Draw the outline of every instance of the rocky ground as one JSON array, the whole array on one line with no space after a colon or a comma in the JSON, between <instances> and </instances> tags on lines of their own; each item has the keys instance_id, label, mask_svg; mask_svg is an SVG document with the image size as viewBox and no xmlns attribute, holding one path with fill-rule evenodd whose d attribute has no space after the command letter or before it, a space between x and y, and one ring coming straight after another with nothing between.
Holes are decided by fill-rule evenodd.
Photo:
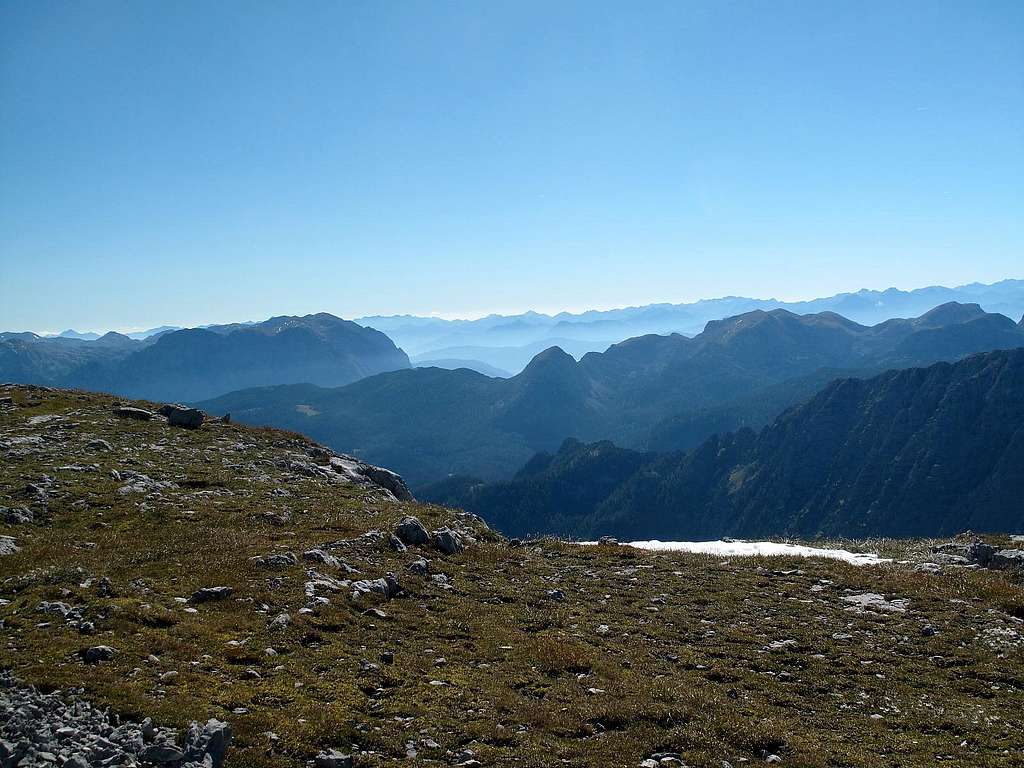
<instances>
[{"instance_id":1,"label":"rocky ground","mask_svg":"<svg viewBox=\"0 0 1024 768\"><path fill-rule=\"evenodd\" d=\"M195 418L151 403L118 404L108 396L25 387L0 388L0 667L0 765L171 765L296 766L310 765L715 766L775 763L790 766L1016 766L1024 751L1024 593L1011 568L992 555L1021 547L1007 538L979 551L968 538L933 551L938 542L868 542L897 562L868 568L821 559L716 557L542 541L505 541L469 515L412 502L397 477L327 451L297 435Z\"/></svg>"}]
</instances>

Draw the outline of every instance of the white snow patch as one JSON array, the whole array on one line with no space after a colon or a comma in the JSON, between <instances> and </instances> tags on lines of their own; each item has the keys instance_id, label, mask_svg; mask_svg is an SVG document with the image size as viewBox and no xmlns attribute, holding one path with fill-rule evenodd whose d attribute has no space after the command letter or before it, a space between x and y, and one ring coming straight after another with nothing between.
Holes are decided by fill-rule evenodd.
<instances>
[{"instance_id":1,"label":"white snow patch","mask_svg":"<svg viewBox=\"0 0 1024 768\"><path fill-rule=\"evenodd\" d=\"M674 551L707 554L725 557L764 556L816 557L841 560L856 565L876 565L893 561L872 553L856 553L840 549L828 549L794 544L764 541L723 540L699 542L669 541L650 540L626 542L625 545L641 549L655 551ZM597 542L579 542L588 546Z\"/></svg>"}]
</instances>

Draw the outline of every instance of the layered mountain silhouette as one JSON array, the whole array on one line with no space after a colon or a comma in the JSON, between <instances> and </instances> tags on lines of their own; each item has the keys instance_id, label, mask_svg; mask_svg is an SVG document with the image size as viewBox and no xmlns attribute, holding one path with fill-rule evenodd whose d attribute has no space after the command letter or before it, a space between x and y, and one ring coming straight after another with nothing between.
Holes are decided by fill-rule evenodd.
<instances>
[{"instance_id":1,"label":"layered mountain silhouette","mask_svg":"<svg viewBox=\"0 0 1024 768\"><path fill-rule=\"evenodd\" d=\"M785 309L798 314L834 312L861 324L874 325L890 318L913 318L940 304L952 302L980 305L984 310L1016 318L1024 314L1024 280L1005 280L992 284L973 283L956 287L934 286L906 291L893 288L885 290L863 290L803 301L785 301L731 296L677 304L662 303L600 311L592 310L579 313L564 312L553 315L531 312L514 315L492 315L474 320L454 320L406 315L365 317L356 321L385 332L415 359L475 359L518 374L534 354L549 346L559 346L577 358L589 351L603 351L613 342L644 335L680 333L687 336L700 333L709 321L760 310Z\"/></svg>"},{"instance_id":2,"label":"layered mountain silhouette","mask_svg":"<svg viewBox=\"0 0 1024 768\"><path fill-rule=\"evenodd\" d=\"M160 332L142 341L111 332L95 340L38 337L34 334L0 334L0 380L99 390L127 396L160 400L197 400L252 386L308 382L324 386L343 385L380 372L410 367L408 357L383 333L325 313L300 317L275 317L261 323Z\"/></svg>"},{"instance_id":3,"label":"layered mountain silhouette","mask_svg":"<svg viewBox=\"0 0 1024 768\"><path fill-rule=\"evenodd\" d=\"M787 411L759 433L748 429L711 437L699 447L683 454L652 456L602 443L565 442L556 455L538 454L510 481L490 484L468 478L451 478L418 490L420 498L474 511L508 534L554 533L585 538L609 535L627 539L699 540L733 536L940 536L965 531L1024 531L1024 348L970 356L958 362L887 372L869 379L838 379L805 403Z\"/></svg>"},{"instance_id":4,"label":"layered mountain silhouette","mask_svg":"<svg viewBox=\"0 0 1024 768\"><path fill-rule=\"evenodd\" d=\"M1024 328L1003 315L986 313L977 305L944 304L917 318L889 320L874 326L862 326L832 312L800 316L785 310L756 311L709 323L697 337L644 335L612 346L606 352L587 354L579 361L555 347L537 355L518 376L497 380L466 370L417 369L390 372L335 389L302 386L267 388L233 393L201 404L212 412L229 412L246 421L295 429L372 462L396 469L415 486L453 475L469 475L489 480L504 479L538 450L554 450L568 436L586 441L607 440L631 449L676 450L695 445L711 434L740 425L760 427L790 405L805 400L838 375L871 375L887 368L923 365L940 360L956 360L970 353L1024 346Z\"/></svg>"}]
</instances>

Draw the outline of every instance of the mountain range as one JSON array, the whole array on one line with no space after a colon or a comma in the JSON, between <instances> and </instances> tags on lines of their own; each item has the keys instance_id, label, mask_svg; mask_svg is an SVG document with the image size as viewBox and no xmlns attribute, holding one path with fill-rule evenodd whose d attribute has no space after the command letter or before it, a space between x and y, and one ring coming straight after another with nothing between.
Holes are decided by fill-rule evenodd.
<instances>
[{"instance_id":1,"label":"mountain range","mask_svg":"<svg viewBox=\"0 0 1024 768\"><path fill-rule=\"evenodd\" d=\"M509 535L548 533L586 538L610 535L632 539L701 540L730 536L755 537L789 535L807 538L822 536L938 536L965 531L1020 530L1024 515L1024 348L974 355L957 362L887 372L870 379L837 379L807 402L787 411L758 434L749 429L713 436L692 452L659 456L619 448L608 442L589 444L567 439L556 454L537 454L509 481L489 484L465 477L450 478L417 491L423 499L475 512Z\"/></svg>"},{"instance_id":2,"label":"mountain range","mask_svg":"<svg viewBox=\"0 0 1024 768\"><path fill-rule=\"evenodd\" d=\"M296 382L309 382L325 386L342 385L376 373L410 367L409 359L384 333L323 313L301 317L275 317L261 323L159 331L140 341L112 331L94 340L65 337L43 337L29 333L0 333L0 381L100 390L124 396L176 401L203 399L246 387Z\"/></svg>"},{"instance_id":3,"label":"mountain range","mask_svg":"<svg viewBox=\"0 0 1024 768\"><path fill-rule=\"evenodd\" d=\"M603 353L588 353L579 361L555 347L538 354L521 373L508 379L495 379L464 369L423 368L385 373L341 387L328 389L307 384L260 388L231 393L199 404L213 413L229 412L243 421L295 429L370 462L394 468L416 486L454 475L468 475L488 480L506 479L536 451L553 450L568 436L588 441L611 440L625 448L647 450L656 439L660 451L684 449L737 422L758 428L789 406L810 397L836 375L870 375L889 368L902 368L961 358L971 353L1024 346L1024 326L974 305L949 303L913 319L892 319L867 327L831 312L800 316L786 310L756 311L712 322L696 337L647 335L616 344Z\"/></svg>"},{"instance_id":4,"label":"mountain range","mask_svg":"<svg viewBox=\"0 0 1024 768\"><path fill-rule=\"evenodd\" d=\"M577 358L590 351L603 351L612 343L647 334L667 334L697 335L710 321L758 310L786 309L797 314L834 312L863 325L874 325L888 319L915 317L940 304L952 302L978 304L987 311L1019 319L1024 313L1024 280L1005 280L991 284L974 283L955 287L934 286L907 291L891 288L884 290L863 290L803 301L787 301L732 296L679 304L662 303L603 311L593 310L577 313L563 312L552 315L530 312L514 315L495 314L475 320L456 320L408 315L358 317L355 322L382 330L416 360L471 359L517 374L539 350L557 345Z\"/></svg>"}]
</instances>

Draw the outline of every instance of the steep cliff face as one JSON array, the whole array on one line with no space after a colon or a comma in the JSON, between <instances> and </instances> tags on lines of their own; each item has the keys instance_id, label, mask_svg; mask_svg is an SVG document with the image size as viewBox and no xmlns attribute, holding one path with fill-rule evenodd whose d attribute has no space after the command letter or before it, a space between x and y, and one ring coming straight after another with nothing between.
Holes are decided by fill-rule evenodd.
<instances>
[{"instance_id":1,"label":"steep cliff face","mask_svg":"<svg viewBox=\"0 0 1024 768\"><path fill-rule=\"evenodd\" d=\"M714 439L681 460L662 460L657 466L657 477L634 477L604 503L594 519L621 533L683 537L707 535L940 535L963 530L1009 531L1024 528L1024 349L974 355L955 364L941 363L922 369L892 371L868 380L838 379L805 404L788 411L752 440L743 432Z\"/></svg>"}]
</instances>

